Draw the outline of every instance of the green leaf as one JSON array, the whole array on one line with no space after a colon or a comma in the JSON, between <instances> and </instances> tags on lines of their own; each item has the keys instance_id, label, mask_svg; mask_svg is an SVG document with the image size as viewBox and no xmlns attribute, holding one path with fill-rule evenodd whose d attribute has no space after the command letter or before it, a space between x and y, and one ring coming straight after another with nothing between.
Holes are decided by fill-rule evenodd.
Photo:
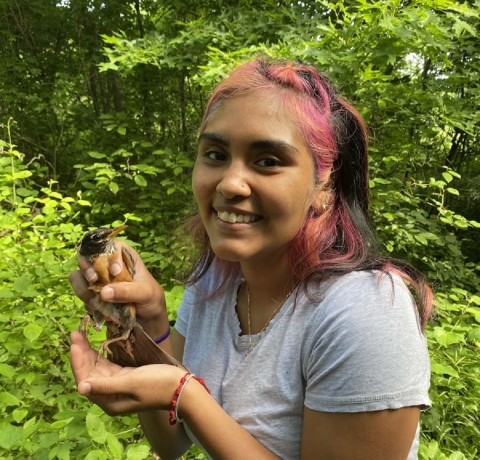
<instances>
[{"instance_id":1,"label":"green leaf","mask_svg":"<svg viewBox=\"0 0 480 460\"><path fill-rule=\"evenodd\" d=\"M471 301L477 305L480 305L480 296L474 295L473 294L470 298Z\"/></svg>"},{"instance_id":2,"label":"green leaf","mask_svg":"<svg viewBox=\"0 0 480 460\"><path fill-rule=\"evenodd\" d=\"M468 331L467 336L468 340L472 342L475 342L480 343L480 329L478 326L477 328L473 328Z\"/></svg>"},{"instance_id":3,"label":"green leaf","mask_svg":"<svg viewBox=\"0 0 480 460\"><path fill-rule=\"evenodd\" d=\"M100 418L100 417L90 412L86 415L86 423L87 431L92 440L101 444L105 444L107 437L107 433L104 422Z\"/></svg>"},{"instance_id":4,"label":"green leaf","mask_svg":"<svg viewBox=\"0 0 480 460\"><path fill-rule=\"evenodd\" d=\"M428 246L428 241L420 234L417 234L413 235L415 239L421 243L423 245Z\"/></svg>"},{"instance_id":5,"label":"green leaf","mask_svg":"<svg viewBox=\"0 0 480 460\"><path fill-rule=\"evenodd\" d=\"M148 446L142 445L130 445L127 450L126 457L127 460L143 460L149 457L150 449Z\"/></svg>"},{"instance_id":6,"label":"green leaf","mask_svg":"<svg viewBox=\"0 0 480 460\"><path fill-rule=\"evenodd\" d=\"M111 458L119 459L123 456L124 448L122 444L118 439L113 433L108 432L106 437L107 445L108 448L111 454Z\"/></svg>"},{"instance_id":7,"label":"green leaf","mask_svg":"<svg viewBox=\"0 0 480 460\"><path fill-rule=\"evenodd\" d=\"M121 135L125 135L127 131L126 127L122 126L120 126L117 128L117 132Z\"/></svg>"},{"instance_id":8,"label":"green leaf","mask_svg":"<svg viewBox=\"0 0 480 460\"><path fill-rule=\"evenodd\" d=\"M63 460L70 460L70 443L65 443L54 447L53 448L50 452L48 458L50 460L56 459Z\"/></svg>"},{"instance_id":9,"label":"green leaf","mask_svg":"<svg viewBox=\"0 0 480 460\"><path fill-rule=\"evenodd\" d=\"M2 375L10 379L15 375L15 371L16 372L14 367L8 364L2 363L0 363L0 375Z\"/></svg>"},{"instance_id":10,"label":"green leaf","mask_svg":"<svg viewBox=\"0 0 480 460\"><path fill-rule=\"evenodd\" d=\"M12 298L17 296L10 290L4 289L0 289L0 298Z\"/></svg>"},{"instance_id":11,"label":"green leaf","mask_svg":"<svg viewBox=\"0 0 480 460\"><path fill-rule=\"evenodd\" d=\"M56 430L63 428L69 424L73 419L74 421L74 417L72 417L62 420L58 420L54 422L51 424L51 428L55 429Z\"/></svg>"},{"instance_id":12,"label":"green leaf","mask_svg":"<svg viewBox=\"0 0 480 460\"><path fill-rule=\"evenodd\" d=\"M14 420L14 421L18 423L22 421L28 414L28 410L24 409L15 409L12 413L12 417Z\"/></svg>"},{"instance_id":13,"label":"green leaf","mask_svg":"<svg viewBox=\"0 0 480 460\"><path fill-rule=\"evenodd\" d=\"M109 188L112 193L116 195L119 190L119 188L118 184L112 181L109 184Z\"/></svg>"},{"instance_id":14,"label":"green leaf","mask_svg":"<svg viewBox=\"0 0 480 460\"><path fill-rule=\"evenodd\" d=\"M17 445L19 445L21 441L23 436L23 432L21 428L14 426L8 423L0 432L0 446L5 449L10 450Z\"/></svg>"},{"instance_id":15,"label":"green leaf","mask_svg":"<svg viewBox=\"0 0 480 460\"><path fill-rule=\"evenodd\" d=\"M107 158L107 156L106 154L94 151L89 151L87 154L93 158L97 159L106 158Z\"/></svg>"},{"instance_id":16,"label":"green leaf","mask_svg":"<svg viewBox=\"0 0 480 460\"><path fill-rule=\"evenodd\" d=\"M108 457L107 457L106 453L102 451L97 449L98 450L93 450L88 453L84 458L84 460L107 460Z\"/></svg>"},{"instance_id":17,"label":"green leaf","mask_svg":"<svg viewBox=\"0 0 480 460\"><path fill-rule=\"evenodd\" d=\"M442 175L446 182L447 183L451 182L453 179L452 175L450 173L446 172L442 172Z\"/></svg>"},{"instance_id":18,"label":"green leaf","mask_svg":"<svg viewBox=\"0 0 480 460\"><path fill-rule=\"evenodd\" d=\"M459 195L459 191L456 189L449 187L445 189L447 190L446 191L450 193L451 194L459 196L457 195Z\"/></svg>"},{"instance_id":19,"label":"green leaf","mask_svg":"<svg viewBox=\"0 0 480 460\"><path fill-rule=\"evenodd\" d=\"M14 179L24 179L32 176L32 172L28 171L29 170L25 170L23 171L19 171L14 173L13 176Z\"/></svg>"},{"instance_id":20,"label":"green leaf","mask_svg":"<svg viewBox=\"0 0 480 460\"><path fill-rule=\"evenodd\" d=\"M36 340L41 334L43 332L43 328L39 325L35 323L30 323L23 329L23 333L26 338L32 342Z\"/></svg>"},{"instance_id":21,"label":"green leaf","mask_svg":"<svg viewBox=\"0 0 480 460\"><path fill-rule=\"evenodd\" d=\"M391 181L390 180L377 177L377 178L372 179L373 182L383 185L387 185L391 183Z\"/></svg>"},{"instance_id":22,"label":"green leaf","mask_svg":"<svg viewBox=\"0 0 480 460\"><path fill-rule=\"evenodd\" d=\"M135 175L134 178L135 183L140 186L142 187L146 187L147 186L147 182L145 178L141 175Z\"/></svg>"},{"instance_id":23,"label":"green leaf","mask_svg":"<svg viewBox=\"0 0 480 460\"><path fill-rule=\"evenodd\" d=\"M448 346L457 343L463 342L464 338L463 334L458 333L450 332L440 327L434 327L434 336L438 343L444 346Z\"/></svg>"},{"instance_id":24,"label":"green leaf","mask_svg":"<svg viewBox=\"0 0 480 460\"><path fill-rule=\"evenodd\" d=\"M13 288L16 292L20 293L25 290L27 290L31 283L31 281L29 277L25 276L22 276L14 280L13 284Z\"/></svg>"},{"instance_id":25,"label":"green leaf","mask_svg":"<svg viewBox=\"0 0 480 460\"><path fill-rule=\"evenodd\" d=\"M17 397L16 397L10 393L6 392L1 392L0 395L0 405L9 406L16 406L20 405L20 403Z\"/></svg>"},{"instance_id":26,"label":"green leaf","mask_svg":"<svg viewBox=\"0 0 480 460\"><path fill-rule=\"evenodd\" d=\"M444 364L436 363L432 363L431 366L431 371L436 374L441 375L448 375L454 377L458 377L459 375L457 371L450 366Z\"/></svg>"}]
</instances>

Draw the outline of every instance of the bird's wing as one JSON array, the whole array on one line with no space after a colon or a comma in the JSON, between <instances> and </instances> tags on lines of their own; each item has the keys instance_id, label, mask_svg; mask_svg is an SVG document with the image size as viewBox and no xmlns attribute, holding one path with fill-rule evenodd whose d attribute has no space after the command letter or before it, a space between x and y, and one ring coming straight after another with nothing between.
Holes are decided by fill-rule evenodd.
<instances>
[{"instance_id":1,"label":"bird's wing","mask_svg":"<svg viewBox=\"0 0 480 460\"><path fill-rule=\"evenodd\" d=\"M133 278L135 274L135 270L133 257L129 251L126 248L122 247L122 258L125 265L131 277Z\"/></svg>"},{"instance_id":2,"label":"bird's wing","mask_svg":"<svg viewBox=\"0 0 480 460\"><path fill-rule=\"evenodd\" d=\"M188 371L187 368L172 356L160 348L145 332L138 324L132 330L128 339L132 343L133 359L125 350L125 346L120 342L112 343L109 347L112 353L109 357L111 361L124 367L138 367L151 364L166 364L175 366Z\"/></svg>"}]
</instances>

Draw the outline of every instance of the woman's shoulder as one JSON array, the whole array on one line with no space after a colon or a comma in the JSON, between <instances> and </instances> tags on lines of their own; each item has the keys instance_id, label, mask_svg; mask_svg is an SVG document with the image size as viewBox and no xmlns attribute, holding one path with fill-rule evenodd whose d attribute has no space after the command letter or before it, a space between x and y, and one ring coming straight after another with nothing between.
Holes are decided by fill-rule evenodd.
<instances>
[{"instance_id":1,"label":"woman's shoulder","mask_svg":"<svg viewBox=\"0 0 480 460\"><path fill-rule=\"evenodd\" d=\"M408 288L402 277L398 274L393 272L383 272L379 270L363 270L348 272L344 274L332 276L313 287L313 294L318 293L323 301L331 301L340 298L342 301L359 299L368 300L375 302L379 299L386 297L395 299L395 297L404 301L406 296L410 300L414 300L411 296Z\"/></svg>"},{"instance_id":2,"label":"woman's shoulder","mask_svg":"<svg viewBox=\"0 0 480 460\"><path fill-rule=\"evenodd\" d=\"M417 324L419 320L415 302L410 291L400 275L395 273L385 273L375 270L370 271L353 271L337 276L333 276L315 286L310 286L310 298L308 302L313 304L315 311L311 324L319 327L324 326L330 329L333 324L343 328L374 327L386 322L393 323L400 321Z\"/></svg>"},{"instance_id":3,"label":"woman's shoulder","mask_svg":"<svg viewBox=\"0 0 480 460\"><path fill-rule=\"evenodd\" d=\"M332 280L305 333L305 354L308 358L304 362L303 372L308 383L306 405L315 410L335 412L351 412L390 409L412 405L428 405L429 365L426 339L422 332L414 300L400 275L375 271L359 271L349 273Z\"/></svg>"}]
</instances>

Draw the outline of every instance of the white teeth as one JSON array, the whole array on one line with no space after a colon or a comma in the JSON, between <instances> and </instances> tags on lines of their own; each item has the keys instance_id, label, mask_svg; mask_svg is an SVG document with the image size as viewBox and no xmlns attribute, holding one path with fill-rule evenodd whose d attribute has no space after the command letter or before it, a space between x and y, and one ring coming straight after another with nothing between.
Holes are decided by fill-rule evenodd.
<instances>
[{"instance_id":1,"label":"white teeth","mask_svg":"<svg viewBox=\"0 0 480 460\"><path fill-rule=\"evenodd\" d=\"M253 222L258 219L257 218L256 216L246 215L237 215L234 213L229 213L225 211L221 212L218 212L218 218L223 221L225 222L234 223L246 223Z\"/></svg>"}]
</instances>

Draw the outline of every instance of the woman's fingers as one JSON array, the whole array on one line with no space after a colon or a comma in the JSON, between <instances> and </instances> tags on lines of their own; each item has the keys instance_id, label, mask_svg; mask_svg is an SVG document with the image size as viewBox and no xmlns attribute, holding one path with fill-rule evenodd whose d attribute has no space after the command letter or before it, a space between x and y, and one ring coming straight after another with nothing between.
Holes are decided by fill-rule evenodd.
<instances>
[{"instance_id":1,"label":"woman's fingers","mask_svg":"<svg viewBox=\"0 0 480 460\"><path fill-rule=\"evenodd\" d=\"M98 276L92 266L85 257L79 256L78 254L77 261L78 265L83 275L88 282L93 282L97 281L98 277Z\"/></svg>"},{"instance_id":2,"label":"woman's fingers","mask_svg":"<svg viewBox=\"0 0 480 460\"><path fill-rule=\"evenodd\" d=\"M88 284L84 276L81 271L77 270L69 274L69 280L72 287L77 297L81 299L88 306L94 298L94 293L88 288Z\"/></svg>"},{"instance_id":3,"label":"woman's fingers","mask_svg":"<svg viewBox=\"0 0 480 460\"><path fill-rule=\"evenodd\" d=\"M70 360L75 380L77 385L88 377L93 363L91 361L92 358L91 353L93 351L84 335L78 331L71 332L71 353Z\"/></svg>"},{"instance_id":4,"label":"woman's fingers","mask_svg":"<svg viewBox=\"0 0 480 460\"><path fill-rule=\"evenodd\" d=\"M109 258L110 266L109 266L111 274L114 276L118 275L122 270L124 265L122 257L122 247L125 247L132 255L136 265L140 259L138 255L129 245L122 242L115 241L116 250ZM77 255L78 266L88 282L94 282L98 280L98 276L93 268L91 263L83 256Z\"/></svg>"},{"instance_id":5,"label":"woman's fingers","mask_svg":"<svg viewBox=\"0 0 480 460\"><path fill-rule=\"evenodd\" d=\"M110 377L116 374L122 375L123 369L102 356L99 356L97 351L92 349L85 335L79 331L73 331L71 334L71 365L76 382L79 387L79 391L83 394L88 394L89 390L85 388L84 384L86 380L98 378Z\"/></svg>"},{"instance_id":6,"label":"woman's fingers","mask_svg":"<svg viewBox=\"0 0 480 460\"><path fill-rule=\"evenodd\" d=\"M103 301L117 303L135 303L137 307L137 320L144 327L148 326L147 322L166 318L165 297L162 289L147 269L136 251L124 242L116 241L116 252L111 255L109 269L113 276L123 269L124 264L121 250L126 249L132 256L135 268L134 282L124 283L111 283L103 287L100 296ZM70 273L70 282L76 295L85 303L87 310L91 312L97 308L94 302L96 296L89 288L89 282L94 282L99 279L91 264L84 257L78 256L78 263L80 270ZM159 326L154 329L166 329ZM152 329L151 333L156 334Z\"/></svg>"},{"instance_id":7,"label":"woman's fingers","mask_svg":"<svg viewBox=\"0 0 480 460\"><path fill-rule=\"evenodd\" d=\"M159 297L163 297L163 293L156 283L138 281L136 282L124 282L112 283L102 288L100 295L103 300L108 302L121 303L132 302L141 305L150 303L153 299L157 300Z\"/></svg>"}]
</instances>

